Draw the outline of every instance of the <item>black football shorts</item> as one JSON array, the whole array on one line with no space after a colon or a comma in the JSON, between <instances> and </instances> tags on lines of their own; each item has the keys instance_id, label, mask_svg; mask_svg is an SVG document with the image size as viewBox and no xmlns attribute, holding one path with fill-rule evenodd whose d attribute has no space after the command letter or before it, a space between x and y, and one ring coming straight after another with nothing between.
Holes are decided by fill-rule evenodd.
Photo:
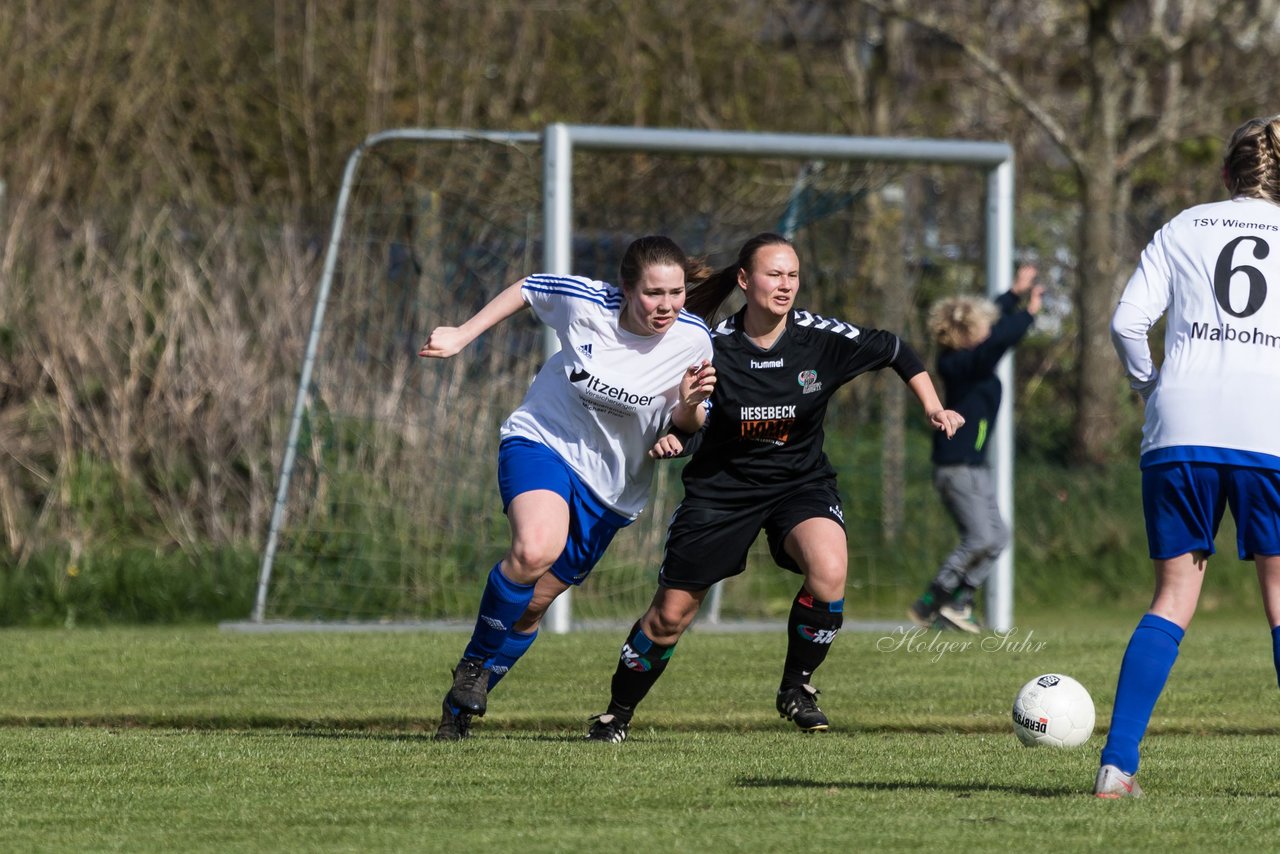
<instances>
[{"instance_id":1,"label":"black football shorts","mask_svg":"<svg viewBox=\"0 0 1280 854\"><path fill-rule=\"evenodd\" d=\"M807 484L754 505L720 506L706 503L690 504L686 501L677 507L670 523L659 580L660 586L694 591L701 590L744 571L749 550L762 528L766 533L771 554L777 565L796 573L803 571L784 549L785 538L797 524L812 518L829 518L844 527L843 512L834 479L826 479Z\"/></svg>"}]
</instances>

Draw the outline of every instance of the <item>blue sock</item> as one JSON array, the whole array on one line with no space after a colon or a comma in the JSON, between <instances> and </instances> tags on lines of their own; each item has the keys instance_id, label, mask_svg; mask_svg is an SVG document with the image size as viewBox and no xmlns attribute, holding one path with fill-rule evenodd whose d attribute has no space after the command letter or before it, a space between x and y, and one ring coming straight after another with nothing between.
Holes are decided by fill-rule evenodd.
<instances>
[{"instance_id":1,"label":"blue sock","mask_svg":"<svg viewBox=\"0 0 1280 854\"><path fill-rule=\"evenodd\" d=\"M516 621L521 617L532 599L534 591L534 584L518 584L507 579L500 571L500 563L491 569L481 600L479 612L473 634L464 654L464 658L487 660L499 652Z\"/></svg>"},{"instance_id":2,"label":"blue sock","mask_svg":"<svg viewBox=\"0 0 1280 854\"><path fill-rule=\"evenodd\" d=\"M1172 622L1156 615L1147 614L1142 617L1131 638L1123 658L1117 685L1114 707L1106 743L1101 755L1101 763L1115 765L1128 774L1136 773L1139 765L1139 744L1145 733L1154 707L1177 657L1179 644L1184 635L1184 630Z\"/></svg>"},{"instance_id":3,"label":"blue sock","mask_svg":"<svg viewBox=\"0 0 1280 854\"><path fill-rule=\"evenodd\" d=\"M537 637L538 631L535 627L534 632L526 633L513 630L507 637L502 647L498 653L485 663L490 672L488 686L490 692L529 648Z\"/></svg>"},{"instance_id":4,"label":"blue sock","mask_svg":"<svg viewBox=\"0 0 1280 854\"><path fill-rule=\"evenodd\" d=\"M1280 625L1271 629L1273 652L1273 659L1277 675L1278 684L1280 684Z\"/></svg>"}]
</instances>

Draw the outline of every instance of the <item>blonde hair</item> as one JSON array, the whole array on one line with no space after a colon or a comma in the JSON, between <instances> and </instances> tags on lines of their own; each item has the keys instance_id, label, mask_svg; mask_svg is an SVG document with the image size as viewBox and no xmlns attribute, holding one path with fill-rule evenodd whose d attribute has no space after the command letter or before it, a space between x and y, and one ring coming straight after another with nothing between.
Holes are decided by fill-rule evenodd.
<instances>
[{"instance_id":1,"label":"blonde hair","mask_svg":"<svg viewBox=\"0 0 1280 854\"><path fill-rule=\"evenodd\" d=\"M1280 205L1280 114L1269 117L1259 117L1248 120L1234 131L1226 147L1223 164L1223 179L1233 197L1240 196L1262 199Z\"/></svg>"},{"instance_id":2,"label":"blonde hair","mask_svg":"<svg viewBox=\"0 0 1280 854\"><path fill-rule=\"evenodd\" d=\"M943 299L933 304L928 313L927 325L936 342L944 348L962 349L971 345L972 339L980 325L993 325L999 315L999 309L989 300L973 296L956 296Z\"/></svg>"}]
</instances>

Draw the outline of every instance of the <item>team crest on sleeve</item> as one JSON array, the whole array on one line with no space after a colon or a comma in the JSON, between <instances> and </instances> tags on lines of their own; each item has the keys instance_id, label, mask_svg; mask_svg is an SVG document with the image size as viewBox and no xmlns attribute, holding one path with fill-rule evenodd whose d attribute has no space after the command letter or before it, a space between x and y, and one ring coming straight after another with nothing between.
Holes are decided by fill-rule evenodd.
<instances>
[{"instance_id":1,"label":"team crest on sleeve","mask_svg":"<svg viewBox=\"0 0 1280 854\"><path fill-rule=\"evenodd\" d=\"M799 373L797 379L798 383L803 389L802 393L807 394L819 392L822 388L822 383L818 381L816 370L804 370Z\"/></svg>"}]
</instances>

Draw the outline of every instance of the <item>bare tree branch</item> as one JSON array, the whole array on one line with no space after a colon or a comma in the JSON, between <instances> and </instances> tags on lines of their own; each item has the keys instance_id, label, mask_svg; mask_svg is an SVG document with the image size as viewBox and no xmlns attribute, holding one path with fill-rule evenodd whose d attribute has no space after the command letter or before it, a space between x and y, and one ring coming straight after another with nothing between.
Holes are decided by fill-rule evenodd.
<instances>
[{"instance_id":1,"label":"bare tree branch","mask_svg":"<svg viewBox=\"0 0 1280 854\"><path fill-rule=\"evenodd\" d=\"M1231 22L1223 20L1216 9L1206 9L1196 0L1188 0L1178 6L1180 31L1172 30L1167 0L1157 0L1150 10L1149 33L1150 41L1159 47L1147 59L1149 64L1162 66L1164 70L1164 92L1156 123L1150 131L1126 145L1117 155L1116 165L1119 173L1126 174L1140 161L1158 147L1172 144L1185 129L1188 122L1188 93L1183 80L1182 63L1191 49L1226 35ZM1255 17L1247 24L1256 30L1261 25Z\"/></svg>"},{"instance_id":2,"label":"bare tree branch","mask_svg":"<svg viewBox=\"0 0 1280 854\"><path fill-rule=\"evenodd\" d=\"M853 122L848 118L847 110L842 108L838 100L831 97L827 87L820 85L807 51L798 49L794 54L809 91L817 94L828 114L836 119L843 127L846 133L856 132ZM798 45L801 41L794 4L775 1L772 5L772 10L784 24L787 30ZM844 38L842 42L842 56L848 53L849 38ZM856 96L858 101L862 101L863 93L859 92Z\"/></svg>"},{"instance_id":3,"label":"bare tree branch","mask_svg":"<svg viewBox=\"0 0 1280 854\"><path fill-rule=\"evenodd\" d=\"M857 0L863 5L887 17L897 17L938 34L951 41L999 85L1006 95L1044 129L1078 170L1088 160L1083 149L1040 101L1024 88L997 59L931 13L907 8L901 3L882 0Z\"/></svg>"}]
</instances>

